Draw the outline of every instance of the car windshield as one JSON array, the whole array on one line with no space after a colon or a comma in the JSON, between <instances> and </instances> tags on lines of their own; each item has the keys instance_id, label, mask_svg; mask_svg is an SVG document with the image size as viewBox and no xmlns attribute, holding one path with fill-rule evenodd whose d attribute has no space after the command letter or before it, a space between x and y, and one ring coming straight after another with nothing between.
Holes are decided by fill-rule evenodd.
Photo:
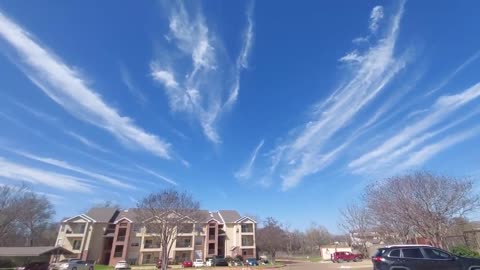
<instances>
[{"instance_id":1,"label":"car windshield","mask_svg":"<svg viewBox=\"0 0 480 270\"><path fill-rule=\"evenodd\" d=\"M378 249L374 256L376 257L380 257L384 255L387 249L379 248L381 249Z\"/></svg>"}]
</instances>

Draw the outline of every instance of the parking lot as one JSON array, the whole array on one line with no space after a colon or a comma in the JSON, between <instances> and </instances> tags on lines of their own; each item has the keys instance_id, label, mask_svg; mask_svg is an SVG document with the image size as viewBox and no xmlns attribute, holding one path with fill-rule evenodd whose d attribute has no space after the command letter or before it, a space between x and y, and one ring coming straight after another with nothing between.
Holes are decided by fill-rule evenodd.
<instances>
[{"instance_id":1,"label":"parking lot","mask_svg":"<svg viewBox=\"0 0 480 270\"><path fill-rule=\"evenodd\" d=\"M370 270L374 269L370 261L362 261L362 262L341 263L341 264L337 263L325 262L308 262L288 264L280 269L291 270L324 270L343 269L347 269Z\"/></svg>"}]
</instances>

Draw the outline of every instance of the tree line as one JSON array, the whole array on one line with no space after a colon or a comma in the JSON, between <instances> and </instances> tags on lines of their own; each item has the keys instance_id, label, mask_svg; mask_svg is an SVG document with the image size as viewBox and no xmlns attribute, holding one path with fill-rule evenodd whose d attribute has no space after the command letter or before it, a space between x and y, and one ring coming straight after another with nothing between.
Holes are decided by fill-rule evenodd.
<instances>
[{"instance_id":1,"label":"tree line","mask_svg":"<svg viewBox=\"0 0 480 270\"><path fill-rule=\"evenodd\" d=\"M366 252L368 234L374 232L380 235L386 243L396 244L405 243L415 243L419 238L436 247L447 248L446 238L460 222L465 223L469 214L480 209L480 196L475 190L474 180L467 178L460 178L441 175L428 172L421 171L398 176L392 177L375 182L366 186L359 200L351 203L340 211L341 220L340 227L348 233L356 236L360 241L359 245Z\"/></svg>"},{"instance_id":2,"label":"tree line","mask_svg":"<svg viewBox=\"0 0 480 270\"><path fill-rule=\"evenodd\" d=\"M54 245L58 231L58 224L53 222L52 219L55 213L53 206L46 197L33 192L26 185L16 186L0 185L0 246L49 246Z\"/></svg>"}]
</instances>

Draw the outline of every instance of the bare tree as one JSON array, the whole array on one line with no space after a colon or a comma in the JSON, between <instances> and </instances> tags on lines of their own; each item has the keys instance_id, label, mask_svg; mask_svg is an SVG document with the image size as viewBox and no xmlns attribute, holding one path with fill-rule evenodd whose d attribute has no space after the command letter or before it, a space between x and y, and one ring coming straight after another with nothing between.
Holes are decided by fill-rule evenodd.
<instances>
[{"instance_id":1,"label":"bare tree","mask_svg":"<svg viewBox=\"0 0 480 270\"><path fill-rule=\"evenodd\" d=\"M365 207L358 203L351 203L346 207L340 210L341 218L339 225L343 230L351 236L352 240L352 245L356 245L360 247L364 255L368 255L367 244L367 237L372 225L370 215Z\"/></svg>"},{"instance_id":2,"label":"bare tree","mask_svg":"<svg viewBox=\"0 0 480 270\"><path fill-rule=\"evenodd\" d=\"M55 212L53 206L48 199L44 196L38 195L34 193L30 192L25 192L20 203L21 205L20 220L26 240L26 246L34 246L35 243L41 239L42 234L49 224Z\"/></svg>"},{"instance_id":3,"label":"bare tree","mask_svg":"<svg viewBox=\"0 0 480 270\"><path fill-rule=\"evenodd\" d=\"M305 235L309 244L309 246L311 254L315 253L318 251L319 252L321 245L325 245L330 243L332 238L331 235L326 228L322 226L315 223L312 223L308 229L306 230Z\"/></svg>"},{"instance_id":4,"label":"bare tree","mask_svg":"<svg viewBox=\"0 0 480 270\"><path fill-rule=\"evenodd\" d=\"M2 185L0 188L0 245L5 245L8 240L12 234L15 234L18 227L18 214L21 209L21 198L26 189L25 186L16 187L12 186Z\"/></svg>"},{"instance_id":5,"label":"bare tree","mask_svg":"<svg viewBox=\"0 0 480 270\"><path fill-rule=\"evenodd\" d=\"M138 222L145 226L145 232L154 238L161 248L162 270L167 270L168 255L169 255L173 245L176 241L178 233L185 230L190 227L192 232L196 222L200 219L199 203L188 193L179 191L172 189L168 189L159 192L150 194L138 203L137 216Z\"/></svg>"},{"instance_id":6,"label":"bare tree","mask_svg":"<svg viewBox=\"0 0 480 270\"><path fill-rule=\"evenodd\" d=\"M258 229L256 239L258 248L263 251L266 251L271 257L272 263L275 263L275 259L277 251L283 250L285 246L286 238L286 234L281 225L278 221L271 217L268 217L264 222L263 227Z\"/></svg>"},{"instance_id":7,"label":"bare tree","mask_svg":"<svg viewBox=\"0 0 480 270\"><path fill-rule=\"evenodd\" d=\"M43 243L45 233L49 228L54 211L52 205L45 196L42 196L32 192L24 185L18 187L5 185L0 187L0 245L6 245L13 246L24 245L31 246L38 243Z\"/></svg>"},{"instance_id":8,"label":"bare tree","mask_svg":"<svg viewBox=\"0 0 480 270\"><path fill-rule=\"evenodd\" d=\"M460 218L480 207L480 196L474 192L473 181L438 175L426 172L417 172L410 174L386 179L368 187L365 196L366 204L378 223L393 229L394 227L407 229L431 241L434 246L444 247L444 241L450 227Z\"/></svg>"}]
</instances>

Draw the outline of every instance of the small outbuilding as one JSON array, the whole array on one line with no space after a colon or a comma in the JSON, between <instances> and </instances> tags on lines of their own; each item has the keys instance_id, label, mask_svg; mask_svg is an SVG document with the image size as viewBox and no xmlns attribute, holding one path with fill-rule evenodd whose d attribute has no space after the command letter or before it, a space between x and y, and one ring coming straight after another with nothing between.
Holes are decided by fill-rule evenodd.
<instances>
[{"instance_id":1,"label":"small outbuilding","mask_svg":"<svg viewBox=\"0 0 480 270\"><path fill-rule=\"evenodd\" d=\"M0 247L0 261L12 261L15 265L20 266L30 262L48 262L52 259L54 262L61 255L73 255L74 253L62 247L48 246L39 246L35 247Z\"/></svg>"}]
</instances>

